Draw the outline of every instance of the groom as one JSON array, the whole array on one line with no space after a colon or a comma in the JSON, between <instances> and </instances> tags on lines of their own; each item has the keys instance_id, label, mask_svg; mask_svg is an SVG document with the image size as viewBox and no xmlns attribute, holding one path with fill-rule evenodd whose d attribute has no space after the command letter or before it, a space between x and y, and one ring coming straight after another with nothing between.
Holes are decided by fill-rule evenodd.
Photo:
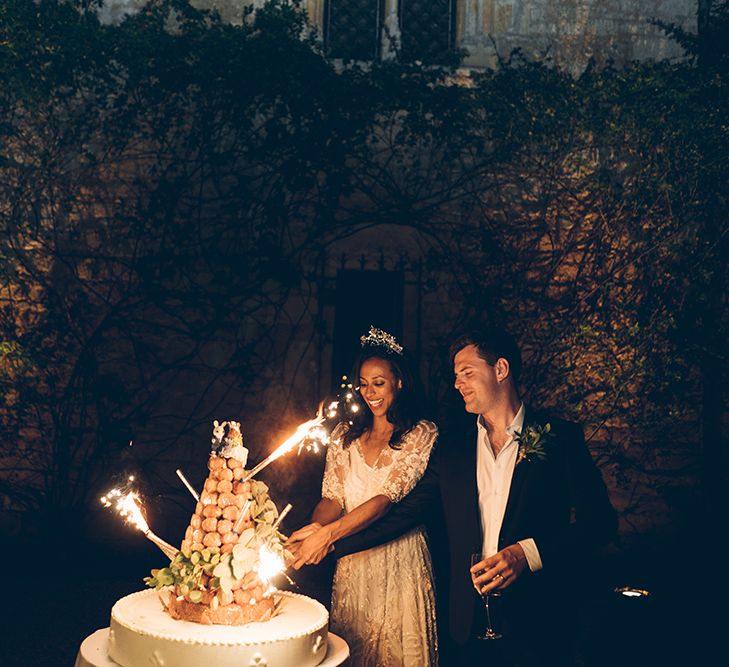
<instances>
[{"instance_id":1,"label":"groom","mask_svg":"<svg viewBox=\"0 0 729 667\"><path fill-rule=\"evenodd\" d=\"M444 664L465 665L569 665L572 575L591 550L610 541L616 531L616 518L602 479L586 447L580 427L523 404L516 389L522 360L515 341L502 330L474 332L457 339L451 347L456 388L463 398L465 410L474 416L467 427L444 432L423 478L407 497L367 530L335 543L335 556L340 557L386 542L434 515L443 516L448 545L447 583L439 590L440 597L447 594L448 638L442 656ZM485 626L484 607L473 586L485 593L500 592L494 621L505 638L492 641L476 639ZM471 554L478 551L488 556L471 568Z\"/></svg>"}]
</instances>

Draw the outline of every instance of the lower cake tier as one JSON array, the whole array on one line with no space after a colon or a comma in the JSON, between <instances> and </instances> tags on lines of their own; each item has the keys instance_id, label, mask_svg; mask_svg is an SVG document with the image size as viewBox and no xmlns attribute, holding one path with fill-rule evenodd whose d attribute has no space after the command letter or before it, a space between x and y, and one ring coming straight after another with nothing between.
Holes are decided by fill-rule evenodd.
<instances>
[{"instance_id":1,"label":"lower cake tier","mask_svg":"<svg viewBox=\"0 0 729 667\"><path fill-rule=\"evenodd\" d=\"M277 613L271 620L240 626L203 625L171 618L163 609L156 590L146 590L122 598L112 607L109 637L109 657L123 667L138 667L142 665L154 665L160 667L196 667L207 664L224 667L313 667L323 660L327 652L328 612L319 602L304 596L287 592L276 593Z\"/></svg>"}]
</instances>

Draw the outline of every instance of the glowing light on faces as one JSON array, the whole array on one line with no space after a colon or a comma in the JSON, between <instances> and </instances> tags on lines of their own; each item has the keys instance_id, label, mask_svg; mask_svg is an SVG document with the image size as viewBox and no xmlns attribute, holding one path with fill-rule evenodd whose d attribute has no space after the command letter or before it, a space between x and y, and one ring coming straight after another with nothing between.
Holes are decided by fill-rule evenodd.
<instances>
[{"instance_id":1,"label":"glowing light on faces","mask_svg":"<svg viewBox=\"0 0 729 667\"><path fill-rule=\"evenodd\" d=\"M474 345L467 345L456 354L454 358L455 388L461 395L464 401L465 410L470 413L477 414L486 414L492 405L499 391L499 384L497 380L495 367L491 365L479 355L478 350Z\"/></svg>"},{"instance_id":2,"label":"glowing light on faces","mask_svg":"<svg viewBox=\"0 0 729 667\"><path fill-rule=\"evenodd\" d=\"M389 362L375 356L364 361L360 368L360 393L373 415L378 416L386 415L396 398L398 392L397 379Z\"/></svg>"}]
</instances>

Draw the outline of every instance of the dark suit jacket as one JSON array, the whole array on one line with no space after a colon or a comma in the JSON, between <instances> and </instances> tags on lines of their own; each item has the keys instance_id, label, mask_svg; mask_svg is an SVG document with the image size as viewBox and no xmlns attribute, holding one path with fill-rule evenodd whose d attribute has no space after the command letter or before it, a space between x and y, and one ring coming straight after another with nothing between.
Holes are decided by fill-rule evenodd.
<instances>
[{"instance_id":1,"label":"dark suit jacket","mask_svg":"<svg viewBox=\"0 0 729 667\"><path fill-rule=\"evenodd\" d=\"M500 549L527 538L534 538L543 563L543 570L532 574L528 569L504 593L503 604L507 627L518 633L533 634L539 627L550 626L549 615L556 612L555 599L561 600L572 569L589 550L609 542L616 532L617 521L600 474L585 444L581 427L527 407L524 424L550 424L553 435L545 446L547 460L524 460L515 467L499 538ZM432 456L425 474L413 491L384 517L364 531L335 543L335 556L340 557L387 542L442 511L448 543L448 621L450 638L458 644L466 644L480 629L481 604L470 579L470 553L481 550L482 541L476 475L476 417L466 429L443 434Z\"/></svg>"}]
</instances>

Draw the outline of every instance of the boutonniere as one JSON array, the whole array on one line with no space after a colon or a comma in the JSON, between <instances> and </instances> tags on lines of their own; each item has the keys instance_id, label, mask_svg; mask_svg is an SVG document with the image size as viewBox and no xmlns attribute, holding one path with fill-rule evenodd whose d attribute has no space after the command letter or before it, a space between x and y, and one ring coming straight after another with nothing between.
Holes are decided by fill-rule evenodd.
<instances>
[{"instance_id":1,"label":"boutonniere","mask_svg":"<svg viewBox=\"0 0 729 667\"><path fill-rule=\"evenodd\" d=\"M551 431L551 425L547 422L544 426L537 424L527 424L522 430L515 433L514 438L518 445L518 451L516 461L517 466L521 461L544 460L547 458L544 447L548 438L555 436Z\"/></svg>"}]
</instances>

